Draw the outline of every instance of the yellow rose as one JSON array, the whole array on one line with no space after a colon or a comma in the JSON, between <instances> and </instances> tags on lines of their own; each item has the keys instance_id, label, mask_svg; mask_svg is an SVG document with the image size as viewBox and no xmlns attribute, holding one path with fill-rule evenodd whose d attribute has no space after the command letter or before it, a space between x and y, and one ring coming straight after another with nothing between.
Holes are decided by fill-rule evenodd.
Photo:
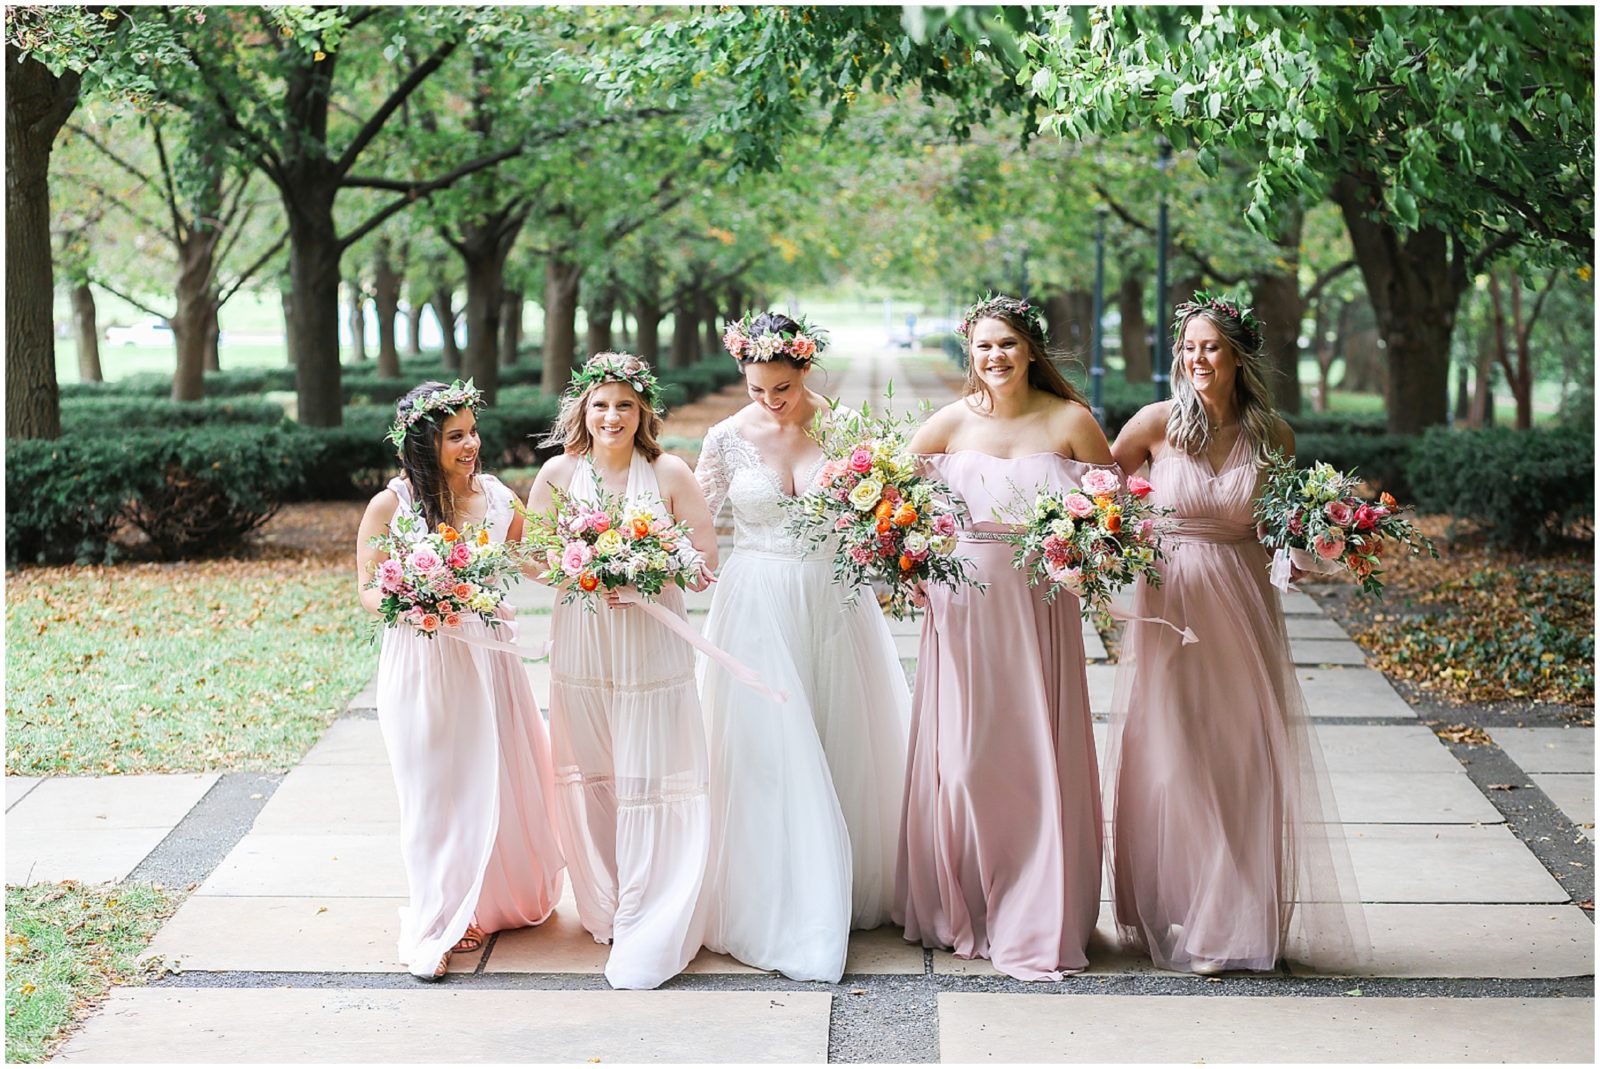
<instances>
[{"instance_id":1,"label":"yellow rose","mask_svg":"<svg viewBox=\"0 0 1600 1069\"><path fill-rule=\"evenodd\" d=\"M624 544L621 534L613 527L600 535L596 543L596 552L605 555L610 555L620 550Z\"/></svg>"}]
</instances>

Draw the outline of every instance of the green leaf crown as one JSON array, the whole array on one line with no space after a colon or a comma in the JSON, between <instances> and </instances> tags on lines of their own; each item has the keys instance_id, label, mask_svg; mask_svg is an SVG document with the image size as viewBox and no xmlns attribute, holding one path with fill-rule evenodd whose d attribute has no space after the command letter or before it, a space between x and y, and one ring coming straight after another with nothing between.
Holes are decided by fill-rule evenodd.
<instances>
[{"instance_id":1,"label":"green leaf crown","mask_svg":"<svg viewBox=\"0 0 1600 1069\"><path fill-rule=\"evenodd\" d=\"M411 427L424 418L431 418L433 413L440 412L454 413L465 407L470 407L475 413L485 405L480 391L474 385L471 379L464 381L457 379L445 388L413 398L408 404L402 400L397 416L386 438L395 445L397 454L403 455L405 438Z\"/></svg>"}]
</instances>

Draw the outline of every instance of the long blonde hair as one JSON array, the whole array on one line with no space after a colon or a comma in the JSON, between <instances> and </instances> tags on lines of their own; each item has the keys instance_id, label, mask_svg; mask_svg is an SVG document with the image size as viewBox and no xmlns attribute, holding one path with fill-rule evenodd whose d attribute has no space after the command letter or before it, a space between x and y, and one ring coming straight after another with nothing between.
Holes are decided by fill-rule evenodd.
<instances>
[{"instance_id":1,"label":"long blonde hair","mask_svg":"<svg viewBox=\"0 0 1600 1069\"><path fill-rule=\"evenodd\" d=\"M995 306L983 301L976 309L977 314L972 320L973 330L981 319L996 319L1010 327L1027 343L1030 357L1026 380L1031 387L1088 407L1088 401L1054 364L1061 357L1050 349L1041 325L1030 322L1028 318L1006 307ZM992 391L977 374L972 354L972 343L969 335L964 341L967 359L964 395L969 397L981 393L989 407L993 406Z\"/></svg>"},{"instance_id":2,"label":"long blonde hair","mask_svg":"<svg viewBox=\"0 0 1600 1069\"><path fill-rule=\"evenodd\" d=\"M568 454L586 455L592 451L593 443L585 418L588 400L597 388L614 382L628 385L639 399L640 419L633 445L650 462L654 462L664 451L658 440L663 424L662 416L655 406L652 388L640 389L639 383L653 384L654 380L648 364L639 357L627 353L601 352L593 355L574 373L573 384L563 396L558 415L550 432L541 442L546 446L560 446Z\"/></svg>"},{"instance_id":3,"label":"long blonde hair","mask_svg":"<svg viewBox=\"0 0 1600 1069\"><path fill-rule=\"evenodd\" d=\"M1262 353L1260 342L1238 320L1203 306L1186 305L1180 308L1175 327L1170 378L1172 395L1166 430L1167 442L1188 455L1201 455L1207 450L1214 431L1182 360L1183 338L1188 325L1196 318L1203 318L1215 326L1239 362L1234 384L1241 431L1251 442L1252 454L1257 466L1265 466L1275 445L1275 436L1278 420L1271 393L1259 366Z\"/></svg>"}]
</instances>

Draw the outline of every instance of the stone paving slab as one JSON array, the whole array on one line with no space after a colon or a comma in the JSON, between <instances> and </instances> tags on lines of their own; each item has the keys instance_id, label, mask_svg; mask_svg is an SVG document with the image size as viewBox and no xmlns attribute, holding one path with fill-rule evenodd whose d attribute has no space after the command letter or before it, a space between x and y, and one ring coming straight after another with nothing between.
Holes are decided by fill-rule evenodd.
<instances>
[{"instance_id":1,"label":"stone paving slab","mask_svg":"<svg viewBox=\"0 0 1600 1069\"><path fill-rule=\"evenodd\" d=\"M1461 774L1461 766L1431 731L1423 725L1414 723L1390 725L1318 725L1316 731L1328 772L1433 772Z\"/></svg>"},{"instance_id":2,"label":"stone paving slab","mask_svg":"<svg viewBox=\"0 0 1600 1069\"><path fill-rule=\"evenodd\" d=\"M7 886L75 880L88 883L118 882L124 879L166 838L171 828L86 828L66 833L59 829L43 829L24 826L8 813L5 849L5 879Z\"/></svg>"},{"instance_id":3,"label":"stone paving slab","mask_svg":"<svg viewBox=\"0 0 1600 1069\"><path fill-rule=\"evenodd\" d=\"M1361 667L1328 668L1298 667L1296 673L1311 717L1391 718L1415 721L1416 713L1399 695L1379 670Z\"/></svg>"},{"instance_id":4,"label":"stone paving slab","mask_svg":"<svg viewBox=\"0 0 1600 1069\"><path fill-rule=\"evenodd\" d=\"M210 895L313 897L406 897L408 893L397 833L381 835L295 834L247 834L204 883L197 893Z\"/></svg>"},{"instance_id":5,"label":"stone paving slab","mask_svg":"<svg viewBox=\"0 0 1600 1069\"><path fill-rule=\"evenodd\" d=\"M5 776L6 791L5 798L5 806L7 812L23 798L43 780L38 777Z\"/></svg>"},{"instance_id":6,"label":"stone paving slab","mask_svg":"<svg viewBox=\"0 0 1600 1069\"><path fill-rule=\"evenodd\" d=\"M140 775L93 777L52 777L39 784L9 812L10 822L30 828L75 832L86 829L174 827L219 779L219 773Z\"/></svg>"},{"instance_id":7,"label":"stone paving slab","mask_svg":"<svg viewBox=\"0 0 1600 1069\"><path fill-rule=\"evenodd\" d=\"M1324 616L1297 615L1286 617L1287 633L1291 639L1349 640L1350 636L1340 624L1331 618Z\"/></svg>"},{"instance_id":8,"label":"stone paving slab","mask_svg":"<svg viewBox=\"0 0 1600 1069\"><path fill-rule=\"evenodd\" d=\"M1504 818L1465 775L1459 772L1449 773L1359 772L1346 771L1329 774L1340 821L1347 823L1414 824L1502 824Z\"/></svg>"},{"instance_id":9,"label":"stone paving slab","mask_svg":"<svg viewBox=\"0 0 1600 1069\"><path fill-rule=\"evenodd\" d=\"M1576 905L1386 904L1364 905L1363 914L1372 946L1372 960L1344 974L1381 977L1514 978L1582 977L1594 972L1595 928ZM1318 975L1316 968L1298 963L1289 964L1295 975Z\"/></svg>"},{"instance_id":10,"label":"stone paving slab","mask_svg":"<svg viewBox=\"0 0 1600 1069\"><path fill-rule=\"evenodd\" d=\"M408 1063L515 1062L820 1062L826 1059L831 996L818 992L530 991L437 988L420 983L410 990L119 988L60 1052L63 1062L400 1062Z\"/></svg>"},{"instance_id":11,"label":"stone paving slab","mask_svg":"<svg viewBox=\"0 0 1600 1069\"><path fill-rule=\"evenodd\" d=\"M1590 839L1594 839L1595 809L1593 776L1589 774L1563 773L1540 773L1529 777L1562 811L1565 815L1581 828Z\"/></svg>"},{"instance_id":12,"label":"stone paving slab","mask_svg":"<svg viewBox=\"0 0 1600 1069\"><path fill-rule=\"evenodd\" d=\"M1280 595L1283 612L1287 616L1311 616L1320 617L1325 615L1325 611L1321 607L1313 598L1297 589L1292 589L1288 592Z\"/></svg>"},{"instance_id":13,"label":"stone paving slab","mask_svg":"<svg viewBox=\"0 0 1600 1069\"><path fill-rule=\"evenodd\" d=\"M1558 903L1570 901L1570 896L1506 826L1345 824L1345 837L1361 898L1363 902Z\"/></svg>"},{"instance_id":14,"label":"stone paving slab","mask_svg":"<svg viewBox=\"0 0 1600 1069\"><path fill-rule=\"evenodd\" d=\"M1100 913L1087 950L1089 966L1083 975L1147 975L1160 973L1148 957L1123 948L1117 938L1111 905L1106 899L1109 890L1103 886ZM980 977L1004 977L986 958L962 959L949 951L935 949L932 954L933 973L941 975Z\"/></svg>"},{"instance_id":15,"label":"stone paving slab","mask_svg":"<svg viewBox=\"0 0 1600 1069\"><path fill-rule=\"evenodd\" d=\"M1594 773L1594 732L1593 728L1493 728L1490 733L1495 743L1527 773Z\"/></svg>"},{"instance_id":16,"label":"stone paving slab","mask_svg":"<svg viewBox=\"0 0 1600 1069\"><path fill-rule=\"evenodd\" d=\"M1364 651L1352 641L1347 639L1326 639L1290 638L1291 655L1295 664L1304 666L1333 665L1364 666L1366 662Z\"/></svg>"},{"instance_id":17,"label":"stone paving slab","mask_svg":"<svg viewBox=\"0 0 1600 1069\"><path fill-rule=\"evenodd\" d=\"M379 725L375 719L357 718L342 718L331 724L317 743L302 760L301 766L342 766L372 764L380 764L387 770L388 762Z\"/></svg>"},{"instance_id":18,"label":"stone paving slab","mask_svg":"<svg viewBox=\"0 0 1600 1069\"><path fill-rule=\"evenodd\" d=\"M370 763L355 765L302 765L290 770L257 817L250 831L256 834L396 834L399 827L398 804L392 774L387 764Z\"/></svg>"},{"instance_id":19,"label":"stone paving slab","mask_svg":"<svg viewBox=\"0 0 1600 1069\"><path fill-rule=\"evenodd\" d=\"M243 897L197 894L189 897L153 940L145 956L176 961L185 972L299 972L314 973L399 972L402 968L396 958L399 923L397 910L406 904L406 898L290 897ZM451 955L450 972L474 971L484 951Z\"/></svg>"},{"instance_id":20,"label":"stone paving slab","mask_svg":"<svg viewBox=\"0 0 1600 1069\"><path fill-rule=\"evenodd\" d=\"M1148 997L1120 996L1052 997L1048 995L942 993L938 996L941 1058L945 1062L1150 1063L1241 1062L1591 1062L1594 1055L1594 999L1193 996Z\"/></svg>"}]
</instances>

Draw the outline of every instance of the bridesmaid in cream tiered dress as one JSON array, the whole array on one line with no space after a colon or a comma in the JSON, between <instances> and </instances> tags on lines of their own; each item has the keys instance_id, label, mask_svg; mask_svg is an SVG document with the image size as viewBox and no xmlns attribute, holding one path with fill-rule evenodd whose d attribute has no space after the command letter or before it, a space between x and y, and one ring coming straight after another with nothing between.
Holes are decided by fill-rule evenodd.
<instances>
[{"instance_id":1,"label":"bridesmaid in cream tiered dress","mask_svg":"<svg viewBox=\"0 0 1600 1069\"><path fill-rule=\"evenodd\" d=\"M553 609L550 717L556 775L558 824L581 922L596 940L613 946L604 973L614 988L653 988L683 970L701 947L700 895L709 845L706 744L696 689L694 650L662 624L611 597L594 612L576 602ZM711 518L688 465L661 450L655 381L643 361L625 354L599 353L575 373L553 435L567 451L543 465L530 493L529 510L544 513L553 505L552 487L563 487L578 501L595 502L603 490L662 516L672 515L692 527L694 544L714 567L716 548ZM669 585L657 603L681 617L684 611L681 591Z\"/></svg>"},{"instance_id":2,"label":"bridesmaid in cream tiered dress","mask_svg":"<svg viewBox=\"0 0 1600 1069\"><path fill-rule=\"evenodd\" d=\"M1012 547L996 538L1004 528L994 512L1045 488L1060 490L1079 486L1086 471L1112 461L1105 437L1080 397L1048 360L1039 309L1003 296L976 305L962 322L969 355L967 395L936 413L910 443L932 472L966 500L972 523L957 535L974 575L989 587L929 588L913 705L896 904L908 940L952 949L959 958L987 957L999 971L1023 980L1056 979L1087 967L1086 949L1098 915L1101 860L1101 814L1078 599L1064 593L1048 606L1012 563Z\"/></svg>"},{"instance_id":3,"label":"bridesmaid in cream tiered dress","mask_svg":"<svg viewBox=\"0 0 1600 1069\"><path fill-rule=\"evenodd\" d=\"M1108 760L1113 896L1118 929L1126 944L1147 950L1158 967L1201 973L1273 969L1284 956L1331 969L1354 963L1365 953L1365 929L1338 818L1293 665L1278 593L1269 583L1268 556L1257 539L1252 509L1269 451L1294 452L1294 434L1273 410L1259 370L1261 330L1245 309L1197 294L1197 302L1180 306L1172 372L1173 399L1143 408L1119 435L1114 452L1127 474L1151 463L1152 504L1173 508L1160 587L1141 582L1135 590L1135 616L1164 618L1189 627L1200 641L1185 647L1169 628L1130 622L1117 672Z\"/></svg>"},{"instance_id":4,"label":"bridesmaid in cream tiered dress","mask_svg":"<svg viewBox=\"0 0 1600 1069\"><path fill-rule=\"evenodd\" d=\"M384 631L377 675L378 717L398 796L401 849L410 901L400 912L399 959L418 977L437 978L444 974L451 951L476 951L491 932L537 924L547 919L560 895L562 858L552 823L554 797L549 745L537 704L519 657L442 634L430 639L407 625ZM480 469L475 390L430 381L409 392L399 403L402 475L372 500L362 521L357 546L357 573L363 586L384 556L368 543L399 515L416 509L429 532L445 521L459 529L483 523L492 539L516 541L522 538L522 518L514 514L512 491ZM503 638L470 613L459 626L464 638ZM375 613L383 595L375 588L361 591L362 606Z\"/></svg>"}]
</instances>

